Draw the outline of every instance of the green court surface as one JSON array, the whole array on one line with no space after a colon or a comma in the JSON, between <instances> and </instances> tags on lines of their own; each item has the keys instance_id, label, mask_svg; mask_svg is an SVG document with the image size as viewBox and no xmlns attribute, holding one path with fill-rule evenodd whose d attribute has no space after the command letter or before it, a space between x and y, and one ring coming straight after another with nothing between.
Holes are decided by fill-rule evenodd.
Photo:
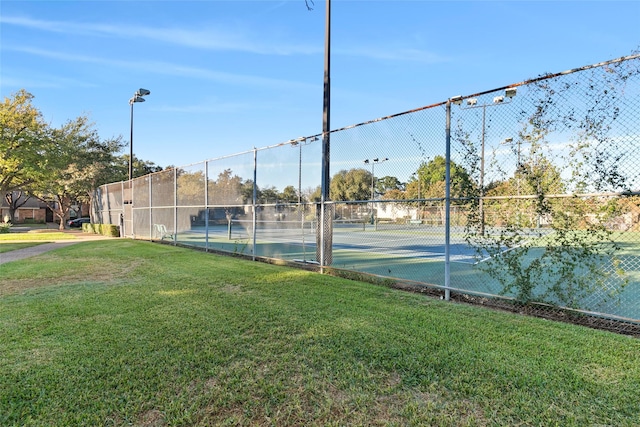
<instances>
[{"instance_id":1,"label":"green court surface","mask_svg":"<svg viewBox=\"0 0 640 427\"><path fill-rule=\"evenodd\" d=\"M377 229L372 225L358 224L352 227L335 229L333 237L332 267L402 280L443 287L445 283L445 255L444 234L442 229L433 227L393 229ZM627 282L617 299L603 302L598 294L586 300L584 309L640 321L640 234L628 232L618 234L614 237L620 249L616 252L617 266L624 274L624 278ZM476 254L476 249L467 244L460 231L451 234L450 258L451 288L477 293L496 295L501 293L501 285L485 271ZM255 256L274 258L290 261L316 261L316 237L310 228L258 230L255 243ZM254 240L243 230L234 229L229 237L227 227L220 227L206 236L200 229L177 234L177 243L215 250L247 255L254 255ZM534 244L523 256L533 259L543 251ZM550 236L540 238L541 247Z\"/></svg>"}]
</instances>

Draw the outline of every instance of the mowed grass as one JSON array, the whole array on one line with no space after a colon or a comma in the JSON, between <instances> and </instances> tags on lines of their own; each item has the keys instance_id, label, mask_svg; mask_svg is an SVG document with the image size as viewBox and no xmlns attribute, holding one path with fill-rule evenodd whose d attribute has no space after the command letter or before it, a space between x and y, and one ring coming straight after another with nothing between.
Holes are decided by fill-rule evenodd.
<instances>
[{"instance_id":1,"label":"mowed grass","mask_svg":"<svg viewBox=\"0 0 640 427\"><path fill-rule=\"evenodd\" d=\"M33 230L28 232L16 232L0 234L0 242L5 241L17 242L20 241L44 241L67 240L72 240L77 238L75 235L67 233L61 232L41 230Z\"/></svg>"},{"instance_id":2,"label":"mowed grass","mask_svg":"<svg viewBox=\"0 0 640 427\"><path fill-rule=\"evenodd\" d=\"M640 341L633 338L555 322L440 301L379 286L159 244L121 239L81 243L24 261L3 264L0 274L0 426L118 425L167 426L243 425L437 425L441 426L586 425L636 426L640 417Z\"/></svg>"},{"instance_id":3,"label":"mowed grass","mask_svg":"<svg viewBox=\"0 0 640 427\"><path fill-rule=\"evenodd\" d=\"M0 253L8 252L11 251L30 247L40 245L46 242L21 242L17 243L0 241Z\"/></svg>"}]
</instances>

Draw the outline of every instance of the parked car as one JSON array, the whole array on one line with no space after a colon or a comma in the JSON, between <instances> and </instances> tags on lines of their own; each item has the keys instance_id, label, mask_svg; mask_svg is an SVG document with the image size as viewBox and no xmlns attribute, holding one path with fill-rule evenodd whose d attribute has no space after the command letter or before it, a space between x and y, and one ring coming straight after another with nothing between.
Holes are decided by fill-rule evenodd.
<instances>
[{"instance_id":1,"label":"parked car","mask_svg":"<svg viewBox=\"0 0 640 427\"><path fill-rule=\"evenodd\" d=\"M78 218L71 220L68 221L67 225L71 228L81 228L83 223L90 223L90 218L86 217L82 217L84 218Z\"/></svg>"}]
</instances>

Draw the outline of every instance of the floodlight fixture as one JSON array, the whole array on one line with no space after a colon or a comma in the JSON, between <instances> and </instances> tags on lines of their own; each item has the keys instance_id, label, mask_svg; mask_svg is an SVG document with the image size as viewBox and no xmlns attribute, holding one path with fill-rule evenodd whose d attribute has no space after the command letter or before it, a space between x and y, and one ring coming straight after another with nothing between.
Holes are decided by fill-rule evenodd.
<instances>
[{"instance_id":1,"label":"floodlight fixture","mask_svg":"<svg viewBox=\"0 0 640 427\"><path fill-rule=\"evenodd\" d=\"M460 95L458 95L450 98L450 102L456 105L460 105L462 103L463 97Z\"/></svg>"},{"instance_id":2,"label":"floodlight fixture","mask_svg":"<svg viewBox=\"0 0 640 427\"><path fill-rule=\"evenodd\" d=\"M306 138L304 137L298 137L298 138L288 141L292 146L296 146L301 143L306 141Z\"/></svg>"},{"instance_id":3,"label":"floodlight fixture","mask_svg":"<svg viewBox=\"0 0 640 427\"><path fill-rule=\"evenodd\" d=\"M151 92L150 91L146 89L141 88L136 91L135 96L143 96L150 95Z\"/></svg>"},{"instance_id":4,"label":"floodlight fixture","mask_svg":"<svg viewBox=\"0 0 640 427\"><path fill-rule=\"evenodd\" d=\"M517 88L513 87L514 88L507 88L505 91L505 96L510 97L508 98L513 98L517 93Z\"/></svg>"},{"instance_id":5,"label":"floodlight fixture","mask_svg":"<svg viewBox=\"0 0 640 427\"><path fill-rule=\"evenodd\" d=\"M496 96L495 98L494 96L493 102L496 104L502 103L504 100L504 96Z\"/></svg>"},{"instance_id":6,"label":"floodlight fixture","mask_svg":"<svg viewBox=\"0 0 640 427\"><path fill-rule=\"evenodd\" d=\"M136 95L130 99L129 102L131 104L139 102L145 102L145 99L142 97L138 95Z\"/></svg>"},{"instance_id":7,"label":"floodlight fixture","mask_svg":"<svg viewBox=\"0 0 640 427\"><path fill-rule=\"evenodd\" d=\"M469 106L473 106L477 104L477 98L471 98L467 100L467 105Z\"/></svg>"}]
</instances>

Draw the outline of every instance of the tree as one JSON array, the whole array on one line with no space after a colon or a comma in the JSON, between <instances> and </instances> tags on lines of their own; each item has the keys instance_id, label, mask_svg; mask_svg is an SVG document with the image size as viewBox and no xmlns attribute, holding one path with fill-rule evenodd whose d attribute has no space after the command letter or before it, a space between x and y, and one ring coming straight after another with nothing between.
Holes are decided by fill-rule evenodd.
<instances>
[{"instance_id":1,"label":"tree","mask_svg":"<svg viewBox=\"0 0 640 427\"><path fill-rule=\"evenodd\" d=\"M218 175L218 179L214 181L210 180L208 190L209 204L220 205L235 205L243 203L243 182L241 177L237 175L234 175L231 169L226 169Z\"/></svg>"},{"instance_id":2,"label":"tree","mask_svg":"<svg viewBox=\"0 0 640 427\"><path fill-rule=\"evenodd\" d=\"M405 195L406 195L405 191L403 191L399 189L390 189L385 192L382 196L383 199L390 200L400 200L405 199Z\"/></svg>"},{"instance_id":3,"label":"tree","mask_svg":"<svg viewBox=\"0 0 640 427\"><path fill-rule=\"evenodd\" d=\"M79 202L89 202L95 188L111 178L109 169L114 164L115 154L122 146L119 139L101 141L96 130L85 115L70 121L56 129L48 129L48 137L47 150L43 153L47 160L43 167L43 178L31 184L30 193L45 203L60 221L59 229L64 229L64 222L67 217L72 205Z\"/></svg>"},{"instance_id":4,"label":"tree","mask_svg":"<svg viewBox=\"0 0 640 427\"><path fill-rule=\"evenodd\" d=\"M294 186L290 185L286 186L280 194L280 198L282 202L287 203L296 203L299 201L299 197L298 192L295 188Z\"/></svg>"},{"instance_id":5,"label":"tree","mask_svg":"<svg viewBox=\"0 0 640 427\"><path fill-rule=\"evenodd\" d=\"M24 192L34 183L43 179L43 168L47 161L48 145L50 141L46 137L47 125L42 119L41 113L32 104L33 95L22 89L9 98L5 98L0 107L0 193L5 199L9 206L10 221L14 220L15 209L25 203L28 197L24 197Z\"/></svg>"},{"instance_id":6,"label":"tree","mask_svg":"<svg viewBox=\"0 0 640 427\"><path fill-rule=\"evenodd\" d=\"M243 201L243 204L253 204L254 185L254 181L250 179L246 179L242 184L241 189L241 193ZM260 197L260 192L258 188L256 188L256 197L258 201Z\"/></svg>"},{"instance_id":7,"label":"tree","mask_svg":"<svg viewBox=\"0 0 640 427\"><path fill-rule=\"evenodd\" d=\"M183 169L179 168L176 170L177 178L177 195L178 205L187 206L202 206L206 203L204 199L205 193L205 176L203 171L198 171L188 172Z\"/></svg>"},{"instance_id":8,"label":"tree","mask_svg":"<svg viewBox=\"0 0 640 427\"><path fill-rule=\"evenodd\" d=\"M397 177L391 176L385 176L375 180L375 193L379 195L385 195L385 199L387 194L394 194L396 195L400 193L404 190L405 186L402 182L399 181Z\"/></svg>"},{"instance_id":9,"label":"tree","mask_svg":"<svg viewBox=\"0 0 640 427\"><path fill-rule=\"evenodd\" d=\"M372 176L370 172L361 168L340 171L332 177L330 185L330 196L332 200L339 201L359 201L370 200L372 195Z\"/></svg>"},{"instance_id":10,"label":"tree","mask_svg":"<svg viewBox=\"0 0 640 427\"><path fill-rule=\"evenodd\" d=\"M102 185L113 182L117 175L116 165L118 158L116 154L121 150L124 145L120 137L102 140L86 117L81 117L76 120L84 121L86 125L83 131L85 135L79 136L76 146L77 152L73 163L70 167L73 172L73 182L70 184L74 193L76 193L76 202L81 203L92 204L96 188Z\"/></svg>"},{"instance_id":11,"label":"tree","mask_svg":"<svg viewBox=\"0 0 640 427\"><path fill-rule=\"evenodd\" d=\"M421 198L441 198L445 196L444 191L444 186L446 170L446 159L442 156L437 156L427 163L422 163L415 173L420 181ZM474 185L469 173L461 166L452 161L450 163L451 191L451 198L465 197ZM417 190L413 185L411 190Z\"/></svg>"},{"instance_id":12,"label":"tree","mask_svg":"<svg viewBox=\"0 0 640 427\"><path fill-rule=\"evenodd\" d=\"M9 209L9 222L13 223L15 219L15 214L16 210L25 204L29 200L31 196L22 191L18 190L9 191L4 194L5 200ZM6 218L0 218L1 222Z\"/></svg>"},{"instance_id":13,"label":"tree","mask_svg":"<svg viewBox=\"0 0 640 427\"><path fill-rule=\"evenodd\" d=\"M159 172L166 169L173 169L172 165L164 168L151 161L139 159L134 154L132 167L133 171L133 178L141 177L153 173ZM118 157L114 165L114 178L112 182L127 181L128 179L128 173L129 155L125 154Z\"/></svg>"},{"instance_id":14,"label":"tree","mask_svg":"<svg viewBox=\"0 0 640 427\"><path fill-rule=\"evenodd\" d=\"M260 190L260 196L259 203L264 204L276 204L279 199L279 194L275 186L268 186Z\"/></svg>"},{"instance_id":15,"label":"tree","mask_svg":"<svg viewBox=\"0 0 640 427\"><path fill-rule=\"evenodd\" d=\"M303 194L305 195L306 199L310 201L311 202L317 203L321 201L321 186L318 186L314 188L310 187L305 190L303 190Z\"/></svg>"}]
</instances>

